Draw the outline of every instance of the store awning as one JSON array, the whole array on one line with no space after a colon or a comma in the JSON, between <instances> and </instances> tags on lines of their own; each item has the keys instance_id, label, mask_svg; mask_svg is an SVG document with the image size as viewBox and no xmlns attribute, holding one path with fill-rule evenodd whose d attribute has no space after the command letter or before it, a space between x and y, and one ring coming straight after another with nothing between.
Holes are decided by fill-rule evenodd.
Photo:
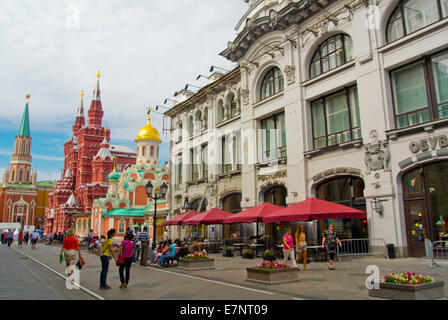
<instances>
[{"instance_id":1,"label":"store awning","mask_svg":"<svg viewBox=\"0 0 448 320\"><path fill-rule=\"evenodd\" d=\"M328 220L329 219L366 219L366 212L343 205L314 198L310 198L298 203L266 215L262 218L262 222L274 222L297 221Z\"/></svg>"},{"instance_id":2,"label":"store awning","mask_svg":"<svg viewBox=\"0 0 448 320\"><path fill-rule=\"evenodd\" d=\"M198 212L194 211L190 211L186 213L175 217L162 223L163 226L177 225L181 225L184 220L191 218L199 214Z\"/></svg>"},{"instance_id":3,"label":"store awning","mask_svg":"<svg viewBox=\"0 0 448 320\"><path fill-rule=\"evenodd\" d=\"M243 211L233 215L223 220L225 224L236 223L243 223L262 222L262 217L279 210L283 209L283 207L271 204L272 203L264 203L257 206Z\"/></svg>"},{"instance_id":4,"label":"store awning","mask_svg":"<svg viewBox=\"0 0 448 320\"><path fill-rule=\"evenodd\" d=\"M183 221L181 225L198 225L202 224L206 225L217 224L223 224L223 220L233 214L216 208L214 208L199 214Z\"/></svg>"}]
</instances>

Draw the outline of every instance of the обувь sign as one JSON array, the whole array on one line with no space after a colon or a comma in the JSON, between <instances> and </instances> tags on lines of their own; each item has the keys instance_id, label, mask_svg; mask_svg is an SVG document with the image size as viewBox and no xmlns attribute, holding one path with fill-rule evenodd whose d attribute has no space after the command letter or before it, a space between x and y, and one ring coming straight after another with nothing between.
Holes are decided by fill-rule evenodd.
<instances>
[{"instance_id":1,"label":"\u043e\u0431\u0443\u0432\u044c sign","mask_svg":"<svg viewBox=\"0 0 448 320\"><path fill-rule=\"evenodd\" d=\"M420 141L412 141L409 146L410 149L412 153L417 153L421 151L424 152L430 150L435 150L437 147L442 148L447 148L448 146L448 139L446 135L441 135L439 136L431 137L419 140Z\"/></svg>"}]
</instances>

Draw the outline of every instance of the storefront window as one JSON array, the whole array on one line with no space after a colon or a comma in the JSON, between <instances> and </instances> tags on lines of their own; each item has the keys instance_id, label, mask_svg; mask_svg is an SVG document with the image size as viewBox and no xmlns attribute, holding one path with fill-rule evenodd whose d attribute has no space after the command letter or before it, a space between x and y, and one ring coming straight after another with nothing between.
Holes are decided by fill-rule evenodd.
<instances>
[{"instance_id":1,"label":"storefront window","mask_svg":"<svg viewBox=\"0 0 448 320\"><path fill-rule=\"evenodd\" d=\"M195 200L190 203L190 209L195 211L198 212L204 212L206 211L207 203L207 199L203 199L205 200L202 202L201 208L200 210L198 209L200 205L202 199L200 198Z\"/></svg>"},{"instance_id":2,"label":"storefront window","mask_svg":"<svg viewBox=\"0 0 448 320\"><path fill-rule=\"evenodd\" d=\"M322 200L334 202L361 210L366 211L366 202L364 198L364 190L365 186L363 180L356 177L347 176L330 180L318 186L316 190L316 197ZM319 226L320 236L322 236L323 232L327 229L330 224L334 225L336 231L341 239L360 238L367 238L368 236L367 220L359 219L334 219L334 220L319 221L320 228Z\"/></svg>"},{"instance_id":3,"label":"storefront window","mask_svg":"<svg viewBox=\"0 0 448 320\"><path fill-rule=\"evenodd\" d=\"M405 194L412 194L423 193L422 178L421 173L422 169L418 168L404 175L403 183L404 189Z\"/></svg>"},{"instance_id":4,"label":"storefront window","mask_svg":"<svg viewBox=\"0 0 448 320\"><path fill-rule=\"evenodd\" d=\"M446 240L448 216L448 167L445 161L427 166L428 195L429 193L431 219L433 235L433 240Z\"/></svg>"},{"instance_id":5,"label":"storefront window","mask_svg":"<svg viewBox=\"0 0 448 320\"><path fill-rule=\"evenodd\" d=\"M265 192L264 197L264 202L267 202L275 205L282 206L286 206L286 197L287 191L285 187L281 186L277 186L270 189Z\"/></svg>"},{"instance_id":6,"label":"storefront window","mask_svg":"<svg viewBox=\"0 0 448 320\"><path fill-rule=\"evenodd\" d=\"M241 193L235 193L237 194L232 194L227 196L222 200L223 210L232 213L237 213L241 211L241 203L242 197ZM235 234L241 236L241 224L224 224L224 239L228 239L232 238L232 235Z\"/></svg>"}]
</instances>

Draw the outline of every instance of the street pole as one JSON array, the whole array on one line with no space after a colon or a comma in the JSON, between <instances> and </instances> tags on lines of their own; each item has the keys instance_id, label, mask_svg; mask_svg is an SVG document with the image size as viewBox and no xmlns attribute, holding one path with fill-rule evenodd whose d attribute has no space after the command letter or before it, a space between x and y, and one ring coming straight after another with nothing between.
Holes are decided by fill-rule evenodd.
<instances>
[{"instance_id":1,"label":"street pole","mask_svg":"<svg viewBox=\"0 0 448 320\"><path fill-rule=\"evenodd\" d=\"M157 218L156 214L157 206L157 200L158 198L156 193L154 198L155 202L154 211L153 226L154 224L153 233L153 239L152 250L155 250L156 246L156 241L157 223Z\"/></svg>"}]
</instances>

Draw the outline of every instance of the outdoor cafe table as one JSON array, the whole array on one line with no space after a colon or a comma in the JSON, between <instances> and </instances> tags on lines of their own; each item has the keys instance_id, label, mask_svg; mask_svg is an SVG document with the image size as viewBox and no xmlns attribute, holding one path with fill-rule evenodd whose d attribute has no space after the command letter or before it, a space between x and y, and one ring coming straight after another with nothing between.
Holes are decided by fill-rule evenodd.
<instances>
[{"instance_id":1,"label":"outdoor cafe table","mask_svg":"<svg viewBox=\"0 0 448 320\"><path fill-rule=\"evenodd\" d=\"M236 249L241 251L239 252L241 253L240 255L242 256L242 251L244 246L247 246L247 243L233 243L232 245L238 248Z\"/></svg>"},{"instance_id":2,"label":"outdoor cafe table","mask_svg":"<svg viewBox=\"0 0 448 320\"><path fill-rule=\"evenodd\" d=\"M247 245L253 250L255 250L255 255L258 256L259 250L260 249L262 249L263 252L265 250L263 250L265 245L263 244L258 244L254 243L252 244Z\"/></svg>"}]
</instances>

